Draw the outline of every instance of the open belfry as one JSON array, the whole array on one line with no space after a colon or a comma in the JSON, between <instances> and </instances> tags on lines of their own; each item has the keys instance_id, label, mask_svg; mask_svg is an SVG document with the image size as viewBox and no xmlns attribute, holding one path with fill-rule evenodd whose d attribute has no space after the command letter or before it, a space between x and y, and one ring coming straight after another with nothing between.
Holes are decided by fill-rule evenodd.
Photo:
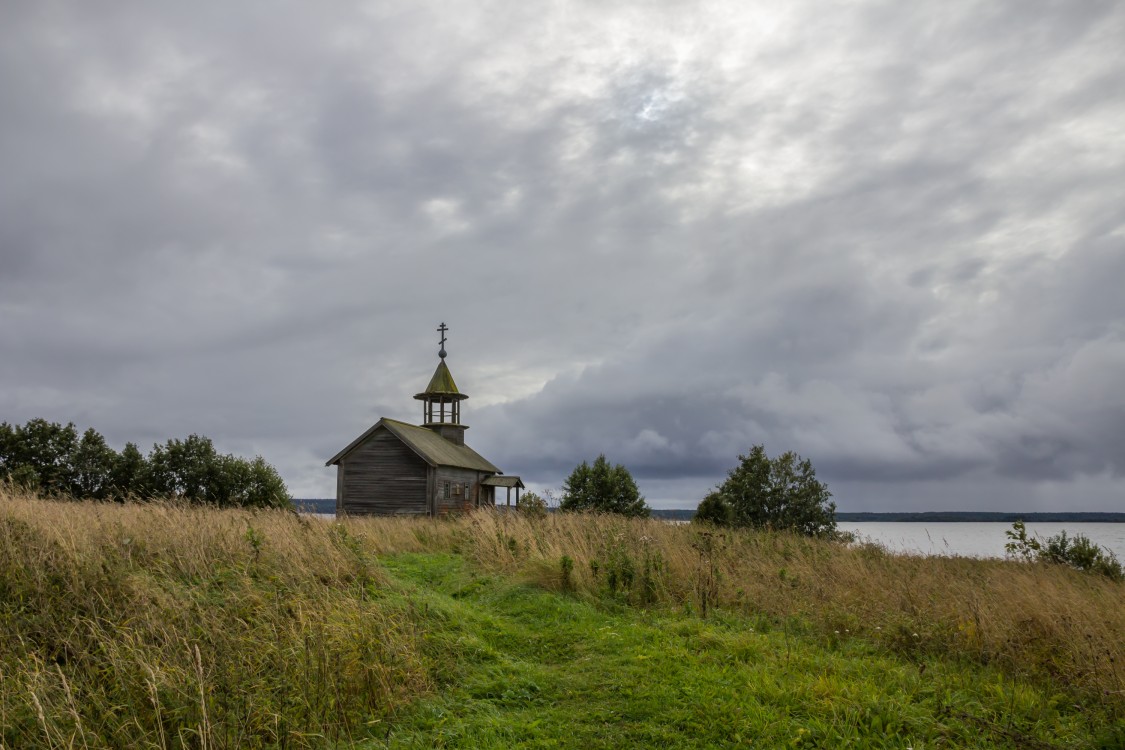
<instances>
[{"instance_id":1,"label":"open belfry","mask_svg":"<svg viewBox=\"0 0 1125 750\"><path fill-rule=\"evenodd\" d=\"M518 476L504 475L500 469L465 444L464 435L468 426L461 423L461 404L469 396L459 391L446 361L446 334L449 329L443 321L440 326L439 363L425 390L413 396L423 404L423 422L417 425L383 417L325 464L337 466L336 513L352 515L441 515L495 505L497 487L504 487L506 502L510 505L513 488L517 505L524 485Z\"/></svg>"}]
</instances>

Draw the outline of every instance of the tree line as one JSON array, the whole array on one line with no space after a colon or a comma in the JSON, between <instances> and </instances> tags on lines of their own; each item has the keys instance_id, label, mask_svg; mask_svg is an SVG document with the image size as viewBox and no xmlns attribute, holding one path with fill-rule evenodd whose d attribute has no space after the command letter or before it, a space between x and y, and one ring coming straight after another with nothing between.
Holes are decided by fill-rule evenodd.
<instances>
[{"instance_id":1,"label":"tree line","mask_svg":"<svg viewBox=\"0 0 1125 750\"><path fill-rule=\"evenodd\" d=\"M128 498L148 499L174 497L192 502L213 504L219 506L286 507L292 500L279 473L260 456L250 460L217 452L210 438L193 434L185 439L169 439L165 444L155 444L146 456L130 441L119 453L109 446L102 435L91 427L80 435L73 422L65 425L34 418L22 426L0 423L0 479L18 487L43 494L89 499L123 501Z\"/></svg>"},{"instance_id":2,"label":"tree line","mask_svg":"<svg viewBox=\"0 0 1125 750\"><path fill-rule=\"evenodd\" d=\"M818 480L812 463L789 450L772 459L767 455L763 445L755 445L729 473L727 479L702 500L693 521L731 527L751 527L792 531L809 536L832 537L836 535L835 505L826 485ZM585 461L578 465L564 481L559 506L560 511L593 511L648 518L652 514L629 471L622 464L611 464L603 453L591 464ZM541 508L545 503L536 495L530 492L523 502L530 508Z\"/></svg>"}]
</instances>

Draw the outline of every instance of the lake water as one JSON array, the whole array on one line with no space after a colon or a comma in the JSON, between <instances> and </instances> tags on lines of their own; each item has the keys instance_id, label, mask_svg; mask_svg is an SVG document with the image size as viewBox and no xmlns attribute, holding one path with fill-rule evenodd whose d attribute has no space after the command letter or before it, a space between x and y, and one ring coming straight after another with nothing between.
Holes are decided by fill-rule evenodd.
<instances>
[{"instance_id":1,"label":"lake water","mask_svg":"<svg viewBox=\"0 0 1125 750\"><path fill-rule=\"evenodd\" d=\"M840 522L837 527L842 531L851 531L862 537L879 543L892 550L937 555L954 555L978 557L1004 557L1007 540L1004 532L1012 528L1010 523L992 522L948 522L940 523L918 522ZM1066 530L1069 537L1079 534L1085 535L1093 542L1114 552L1118 559L1125 563L1125 523L1081 523L1077 522L1043 523L1027 523L1028 535L1045 539Z\"/></svg>"}]
</instances>

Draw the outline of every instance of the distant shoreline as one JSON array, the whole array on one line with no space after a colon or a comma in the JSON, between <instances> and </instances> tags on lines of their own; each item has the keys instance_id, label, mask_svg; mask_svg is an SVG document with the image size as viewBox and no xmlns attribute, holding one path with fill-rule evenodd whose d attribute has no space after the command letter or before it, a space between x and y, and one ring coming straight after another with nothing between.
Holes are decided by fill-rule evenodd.
<instances>
[{"instance_id":1,"label":"distant shoreline","mask_svg":"<svg viewBox=\"0 0 1125 750\"><path fill-rule=\"evenodd\" d=\"M986 512L964 511L938 511L934 512L836 512L837 523L874 522L962 522L973 523L990 522L1011 523L1020 520L1030 523L1047 522L1125 523L1125 512ZM294 504L300 511L316 513L335 513L335 499L295 499ZM654 509L652 513L655 518L678 520L690 520L695 514L695 509Z\"/></svg>"},{"instance_id":2,"label":"distant shoreline","mask_svg":"<svg viewBox=\"0 0 1125 750\"><path fill-rule=\"evenodd\" d=\"M897 513L851 512L843 513L837 512L836 517L838 522L995 522L1010 523L1021 520L1025 522L1053 522L1125 523L1125 513L1107 512L1029 512L1025 513L1011 512L903 512Z\"/></svg>"},{"instance_id":3,"label":"distant shoreline","mask_svg":"<svg viewBox=\"0 0 1125 750\"><path fill-rule=\"evenodd\" d=\"M990 522L1011 523L1021 520L1028 523L1043 522L1125 523L1125 513L1111 512L987 512L965 511L937 511L933 512L836 512L837 523L880 522L922 522L939 523L958 522L975 523ZM653 510L653 517L681 520L689 520L696 512L690 509Z\"/></svg>"}]
</instances>

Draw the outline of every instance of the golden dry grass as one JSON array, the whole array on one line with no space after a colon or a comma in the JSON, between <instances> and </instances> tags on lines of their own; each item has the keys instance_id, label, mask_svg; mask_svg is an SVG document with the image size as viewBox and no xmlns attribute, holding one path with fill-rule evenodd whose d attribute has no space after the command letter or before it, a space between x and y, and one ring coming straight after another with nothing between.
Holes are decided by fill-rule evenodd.
<instances>
[{"instance_id":1,"label":"golden dry grass","mask_svg":"<svg viewBox=\"0 0 1125 750\"><path fill-rule=\"evenodd\" d=\"M101 746L202 747L306 746L348 737L426 690L430 684L417 654L413 620L382 595L384 578L370 551L342 527L282 511L218 510L170 504L125 504L49 501L0 489L0 748Z\"/></svg>"}]
</instances>

